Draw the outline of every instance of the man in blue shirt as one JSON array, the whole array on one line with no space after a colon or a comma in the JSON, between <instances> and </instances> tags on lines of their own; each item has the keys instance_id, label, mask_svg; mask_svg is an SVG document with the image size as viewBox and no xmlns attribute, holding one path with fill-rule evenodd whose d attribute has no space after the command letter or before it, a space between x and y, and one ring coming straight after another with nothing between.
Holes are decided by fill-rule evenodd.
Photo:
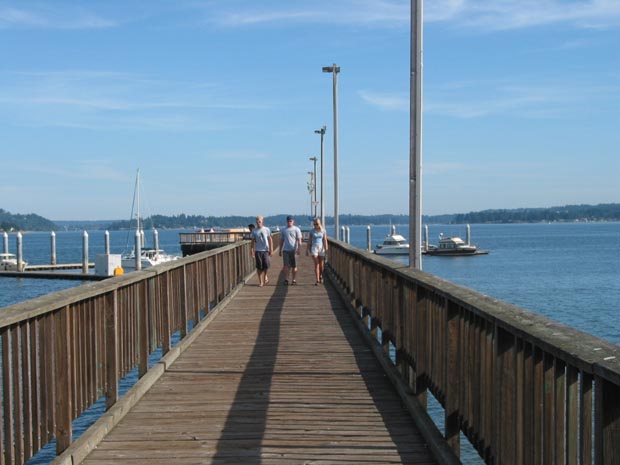
<instances>
[{"instance_id":1,"label":"man in blue shirt","mask_svg":"<svg viewBox=\"0 0 620 465\"><path fill-rule=\"evenodd\" d=\"M292 273L292 278L291 285L297 285L296 276L297 272L296 255L300 254L302 239L302 234L300 229L294 225L294 217L289 215L287 218L287 227L281 231L280 248L279 255L283 257L284 278L285 276L284 284L288 285L289 269Z\"/></svg>"},{"instance_id":2,"label":"man in blue shirt","mask_svg":"<svg viewBox=\"0 0 620 465\"><path fill-rule=\"evenodd\" d=\"M270 230L269 228L263 225L263 216L257 216L256 219L257 227L251 231L252 244L251 253L255 259L260 288L261 287L270 283L267 274L270 265L270 256L272 255L273 247L273 241Z\"/></svg>"}]
</instances>

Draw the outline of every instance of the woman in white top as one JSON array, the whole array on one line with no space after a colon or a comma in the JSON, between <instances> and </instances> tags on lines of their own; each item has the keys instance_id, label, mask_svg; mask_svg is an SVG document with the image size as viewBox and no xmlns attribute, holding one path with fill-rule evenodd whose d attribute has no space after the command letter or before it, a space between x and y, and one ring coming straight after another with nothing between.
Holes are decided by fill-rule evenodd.
<instances>
[{"instance_id":1,"label":"woman in white top","mask_svg":"<svg viewBox=\"0 0 620 465\"><path fill-rule=\"evenodd\" d=\"M313 221L313 228L310 232L306 254L307 255L312 255L314 261L316 281L315 284L323 283L323 276L326 253L328 249L327 233L322 226L319 218L315 218Z\"/></svg>"}]
</instances>

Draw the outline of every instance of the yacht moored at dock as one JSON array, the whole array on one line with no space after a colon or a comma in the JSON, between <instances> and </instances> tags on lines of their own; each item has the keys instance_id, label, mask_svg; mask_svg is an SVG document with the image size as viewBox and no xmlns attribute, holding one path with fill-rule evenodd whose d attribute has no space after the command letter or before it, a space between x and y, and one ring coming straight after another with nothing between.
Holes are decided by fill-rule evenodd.
<instances>
[{"instance_id":1,"label":"yacht moored at dock","mask_svg":"<svg viewBox=\"0 0 620 465\"><path fill-rule=\"evenodd\" d=\"M386 236L382 244L378 244L373 252L379 255L408 255L410 246L405 237L399 234L396 234L396 228L393 224L391 227L391 233Z\"/></svg>"}]
</instances>

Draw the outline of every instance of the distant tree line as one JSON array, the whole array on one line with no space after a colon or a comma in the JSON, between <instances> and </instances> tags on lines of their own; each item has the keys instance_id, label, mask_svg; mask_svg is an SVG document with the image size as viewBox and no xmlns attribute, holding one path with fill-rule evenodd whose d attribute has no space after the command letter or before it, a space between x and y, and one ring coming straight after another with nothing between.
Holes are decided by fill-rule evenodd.
<instances>
[{"instance_id":1,"label":"distant tree line","mask_svg":"<svg viewBox=\"0 0 620 465\"><path fill-rule=\"evenodd\" d=\"M5 231L9 232L14 231L36 231L45 230L50 231L56 229L56 225L51 221L45 218L35 214L13 214L0 208L0 231Z\"/></svg>"},{"instance_id":2,"label":"distant tree line","mask_svg":"<svg viewBox=\"0 0 620 465\"><path fill-rule=\"evenodd\" d=\"M454 216L453 223L459 224L468 223L521 223L544 222L563 222L586 221L620 221L620 204L600 204L598 205L569 205L560 207L542 208L526 208L507 210L487 210L462 214L458 214Z\"/></svg>"},{"instance_id":3,"label":"distant tree line","mask_svg":"<svg viewBox=\"0 0 620 465\"><path fill-rule=\"evenodd\" d=\"M456 224L558 222L585 221L620 221L620 203L592 205L569 205L560 207L540 208L499 209L457 214L431 215L423 215L422 222L428 224ZM92 230L96 229L119 230L135 227L129 220L109 221L62 221L54 222L35 214L12 214L0 208L0 231L47 231L69 229L77 230L86 229ZM194 229L227 228L245 226L256 221L254 216L216 216L188 215L182 214L172 216L156 215L141 219L144 228L171 229ZM408 224L410 216L401 214L360 215L344 214L339 217L340 225L399 224ZM285 226L287 214L265 216L265 223L269 226ZM297 224L302 226L310 224L310 217L306 214L295 215ZM326 215L326 225L333 225L333 217Z\"/></svg>"}]
</instances>

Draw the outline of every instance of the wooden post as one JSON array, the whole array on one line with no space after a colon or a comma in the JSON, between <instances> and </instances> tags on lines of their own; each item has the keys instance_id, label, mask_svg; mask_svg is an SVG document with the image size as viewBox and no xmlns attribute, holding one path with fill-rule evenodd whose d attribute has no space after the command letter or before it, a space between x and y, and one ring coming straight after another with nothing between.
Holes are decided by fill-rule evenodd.
<instances>
[{"instance_id":1,"label":"wooden post","mask_svg":"<svg viewBox=\"0 0 620 465\"><path fill-rule=\"evenodd\" d=\"M70 307L66 306L56 312L54 322L54 341L56 365L55 370L56 397L55 402L56 423L55 432L57 443L56 451L58 455L71 445L72 441L72 427L73 395L73 374L71 368L73 365L73 354L71 350L71 340L73 335L71 331L70 311Z\"/></svg>"},{"instance_id":2,"label":"wooden post","mask_svg":"<svg viewBox=\"0 0 620 465\"><path fill-rule=\"evenodd\" d=\"M141 378L148 371L149 343L149 285L148 281L139 283L140 287L138 309L138 339L137 344L139 353L138 355L139 359L138 376Z\"/></svg>"},{"instance_id":3,"label":"wooden post","mask_svg":"<svg viewBox=\"0 0 620 465\"><path fill-rule=\"evenodd\" d=\"M114 290L108 296L105 311L105 327L106 349L105 359L106 367L106 381L105 386L106 410L108 410L117 402L119 394L119 367L118 306L118 291Z\"/></svg>"},{"instance_id":4,"label":"wooden post","mask_svg":"<svg viewBox=\"0 0 620 465\"><path fill-rule=\"evenodd\" d=\"M460 323L460 315L458 306L454 303L445 298L445 304L447 308L446 341L447 345L446 350L446 379L445 424L445 437L450 447L457 457L460 457L460 434L458 401L459 397L459 393L462 387L461 374L459 359L460 333L459 329Z\"/></svg>"}]
</instances>

